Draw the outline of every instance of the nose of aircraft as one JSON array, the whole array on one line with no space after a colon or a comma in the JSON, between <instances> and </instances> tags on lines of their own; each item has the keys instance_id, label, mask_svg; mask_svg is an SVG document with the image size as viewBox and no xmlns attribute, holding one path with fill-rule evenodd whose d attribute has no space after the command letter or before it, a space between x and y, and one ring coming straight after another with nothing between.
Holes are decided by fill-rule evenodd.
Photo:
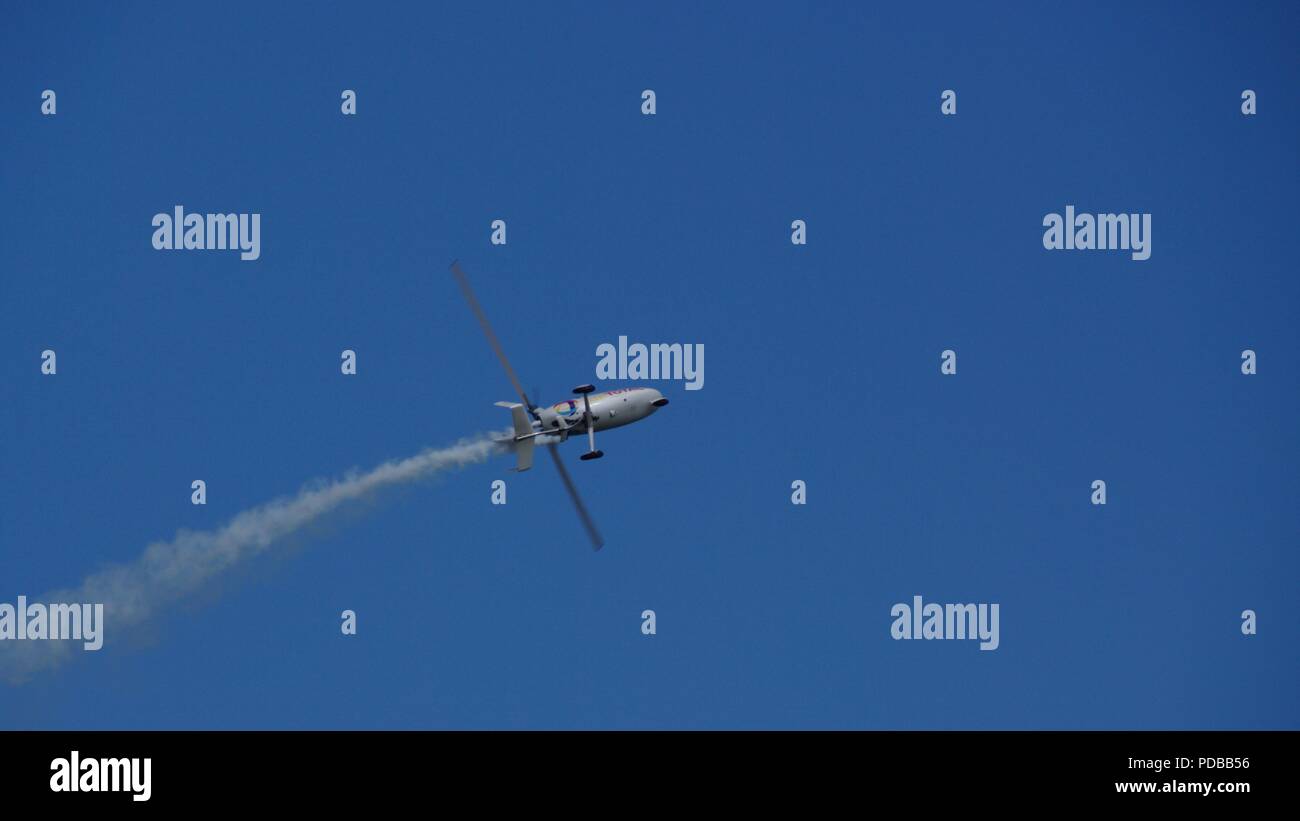
<instances>
[{"instance_id":1,"label":"nose of aircraft","mask_svg":"<svg viewBox=\"0 0 1300 821\"><path fill-rule=\"evenodd\" d=\"M669 400L663 396L658 390L653 389L649 389L651 398L650 404L655 409L660 408L668 404Z\"/></svg>"}]
</instances>

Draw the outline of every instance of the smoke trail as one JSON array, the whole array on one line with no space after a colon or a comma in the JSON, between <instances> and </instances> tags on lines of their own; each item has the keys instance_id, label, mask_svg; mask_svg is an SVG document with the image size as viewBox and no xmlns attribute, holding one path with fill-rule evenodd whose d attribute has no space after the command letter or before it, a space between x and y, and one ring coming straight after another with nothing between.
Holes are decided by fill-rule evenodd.
<instances>
[{"instance_id":1,"label":"smoke trail","mask_svg":"<svg viewBox=\"0 0 1300 821\"><path fill-rule=\"evenodd\" d=\"M323 485L317 485L237 514L226 526L210 531L179 531L171 541L151 543L136 560L89 575L78 588L28 598L33 603L102 603L104 615L99 630L110 637L146 623L163 608L199 590L227 570L267 550L278 541L298 531L346 503L362 498L384 487L408 483L443 470L482 462L492 455L506 451L506 446L496 441L512 432L501 432L462 440L449 448L427 450L409 458L387 462L364 473L352 473ZM16 684L43 670L55 668L83 649L81 641L53 640L0 640L0 676Z\"/></svg>"}]
</instances>

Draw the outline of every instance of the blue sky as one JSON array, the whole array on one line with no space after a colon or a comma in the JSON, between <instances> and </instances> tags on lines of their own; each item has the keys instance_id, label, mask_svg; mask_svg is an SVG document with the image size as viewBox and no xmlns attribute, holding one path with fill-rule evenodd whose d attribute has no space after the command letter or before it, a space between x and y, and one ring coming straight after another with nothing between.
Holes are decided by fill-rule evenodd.
<instances>
[{"instance_id":1,"label":"blue sky","mask_svg":"<svg viewBox=\"0 0 1300 821\"><path fill-rule=\"evenodd\" d=\"M549 463L516 477L503 459L383 494L240 569L153 625L106 648L0 695L0 728L1297 728L1300 667L1297 307L1294 260L1299 12L1287 4L928 5L707 8L505 3L491 7L235 4L201 10L138 4L10 6L0 31L0 426L0 602L65 587L182 529L206 529L307 483L505 426L510 389L446 270L459 257L524 381L552 402L595 376L596 346L618 339L705 345L705 389L655 382L673 404L650 420L602 437L605 460L580 464L575 442L564 453L609 543L593 555ZM262 256L152 250L150 219L174 207L262 214ZM1043 250L1041 219L1065 208L1152 213L1153 256ZM1002 645L890 639L890 606L920 594L929 602L999 602ZM358 351L358 375L338 373L342 349ZM489 223L507 220L508 245L489 245ZM342 89L358 91L358 116L340 115ZM957 350L958 375L939 374L939 352ZM958 115L940 116L939 93L957 90ZM358 636L339 634L341 610L358 612ZM807 220L808 245L790 244L790 220ZM192 479L208 482L208 505L189 504ZM1240 374L1242 349L1258 351L1259 374ZM39 374L44 348L58 351L58 375ZM1242 636L1239 613L1257 610L1259 634ZM496 478L508 480L508 505L488 503ZM1088 503L1093 479L1108 482L1108 504ZM54 118L38 112L44 88L59 94ZM1258 92L1258 115L1239 113L1244 88ZM808 482L808 505L790 504L792 480ZM644 608L657 611L657 636L639 632ZM639 113L644 88L657 91L657 114Z\"/></svg>"}]
</instances>

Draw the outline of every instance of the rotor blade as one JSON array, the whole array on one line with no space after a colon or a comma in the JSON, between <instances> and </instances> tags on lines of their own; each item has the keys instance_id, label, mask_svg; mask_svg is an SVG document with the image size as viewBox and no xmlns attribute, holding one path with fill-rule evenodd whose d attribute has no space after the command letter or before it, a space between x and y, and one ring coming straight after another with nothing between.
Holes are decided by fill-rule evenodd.
<instances>
[{"instance_id":1,"label":"rotor blade","mask_svg":"<svg viewBox=\"0 0 1300 821\"><path fill-rule=\"evenodd\" d=\"M563 463L558 451L556 444L550 444L548 447L556 467L582 521L591 540L594 550L599 550L603 545L603 540L593 520L580 497L576 487Z\"/></svg>"},{"instance_id":2,"label":"rotor blade","mask_svg":"<svg viewBox=\"0 0 1300 821\"><path fill-rule=\"evenodd\" d=\"M525 407L531 409L532 405L512 367L469 283L468 278L460 268L458 262L453 262L450 267L466 299L479 322L492 348L501 362L515 390L522 400Z\"/></svg>"}]
</instances>

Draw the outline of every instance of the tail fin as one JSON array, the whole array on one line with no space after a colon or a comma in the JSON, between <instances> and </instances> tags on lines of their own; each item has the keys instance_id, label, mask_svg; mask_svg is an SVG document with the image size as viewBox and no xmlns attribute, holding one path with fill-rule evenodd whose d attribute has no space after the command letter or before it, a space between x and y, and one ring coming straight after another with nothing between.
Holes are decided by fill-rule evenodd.
<instances>
[{"instance_id":1,"label":"tail fin","mask_svg":"<svg viewBox=\"0 0 1300 821\"><path fill-rule=\"evenodd\" d=\"M530 469L533 461L534 446L533 429L523 404L506 402L496 402L498 406L508 408L511 412L515 437L514 444L517 460L516 470L520 472Z\"/></svg>"},{"instance_id":2,"label":"tail fin","mask_svg":"<svg viewBox=\"0 0 1300 821\"><path fill-rule=\"evenodd\" d=\"M515 448L517 459L516 471L521 472L530 469L532 465L534 450L534 438L527 438L516 442Z\"/></svg>"}]
</instances>

